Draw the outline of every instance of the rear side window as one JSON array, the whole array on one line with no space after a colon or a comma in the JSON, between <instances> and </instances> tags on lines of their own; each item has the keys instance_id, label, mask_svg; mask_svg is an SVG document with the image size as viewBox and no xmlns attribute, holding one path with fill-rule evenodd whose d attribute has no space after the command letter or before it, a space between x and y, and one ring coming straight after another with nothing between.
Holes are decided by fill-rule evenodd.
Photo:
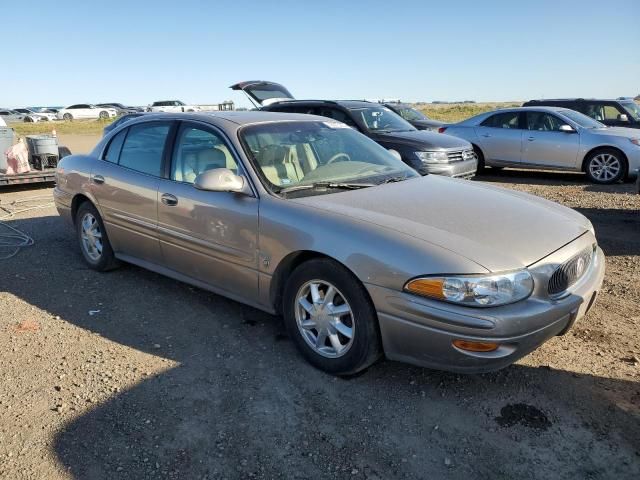
<instances>
[{"instance_id":1,"label":"rear side window","mask_svg":"<svg viewBox=\"0 0 640 480\"><path fill-rule=\"evenodd\" d=\"M103 154L103 159L109 162L114 163L118 163L119 156L127 133L127 128L117 134L110 142L104 155Z\"/></svg>"},{"instance_id":2,"label":"rear side window","mask_svg":"<svg viewBox=\"0 0 640 480\"><path fill-rule=\"evenodd\" d=\"M166 139L171 126L167 123L152 123L150 124L141 124L130 127L120 154L119 165L147 174L155 176L161 176L162 160Z\"/></svg>"},{"instance_id":3,"label":"rear side window","mask_svg":"<svg viewBox=\"0 0 640 480\"><path fill-rule=\"evenodd\" d=\"M519 112L515 112L508 112L495 114L489 117L482 122L481 125L487 127L510 129L519 129Z\"/></svg>"}]
</instances>

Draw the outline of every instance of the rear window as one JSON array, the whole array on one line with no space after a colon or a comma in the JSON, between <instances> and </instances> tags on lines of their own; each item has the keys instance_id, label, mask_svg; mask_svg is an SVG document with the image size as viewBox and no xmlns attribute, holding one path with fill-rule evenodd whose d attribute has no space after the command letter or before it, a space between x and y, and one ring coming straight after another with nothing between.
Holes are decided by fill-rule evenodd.
<instances>
[{"instance_id":1,"label":"rear window","mask_svg":"<svg viewBox=\"0 0 640 480\"><path fill-rule=\"evenodd\" d=\"M147 174L155 176L160 176L165 142L170 128L169 123L146 123L130 127L120 154L119 165Z\"/></svg>"},{"instance_id":2,"label":"rear window","mask_svg":"<svg viewBox=\"0 0 640 480\"><path fill-rule=\"evenodd\" d=\"M482 126L495 128L514 129L519 129L519 112L515 111L513 112L507 112L495 114L490 116L481 123Z\"/></svg>"}]
</instances>

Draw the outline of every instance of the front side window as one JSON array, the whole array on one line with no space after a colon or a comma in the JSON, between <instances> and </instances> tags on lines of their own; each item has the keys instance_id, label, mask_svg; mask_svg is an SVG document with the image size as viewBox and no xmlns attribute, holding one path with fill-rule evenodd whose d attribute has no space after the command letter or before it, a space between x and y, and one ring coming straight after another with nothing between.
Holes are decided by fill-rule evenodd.
<instances>
[{"instance_id":1,"label":"front side window","mask_svg":"<svg viewBox=\"0 0 640 480\"><path fill-rule=\"evenodd\" d=\"M616 106L612 105L605 105L603 109L604 113L604 119L608 121L616 121L620 120L620 115L621 115L627 112L624 112Z\"/></svg>"},{"instance_id":2,"label":"front side window","mask_svg":"<svg viewBox=\"0 0 640 480\"><path fill-rule=\"evenodd\" d=\"M180 131L174 150L174 155L172 160L171 179L182 182L193 183L198 175L208 170L220 168L228 168L237 173L237 165L231 153L220 135L211 131L185 125Z\"/></svg>"},{"instance_id":3,"label":"front side window","mask_svg":"<svg viewBox=\"0 0 640 480\"><path fill-rule=\"evenodd\" d=\"M373 107L355 108L350 109L353 115L371 132L379 132L384 133L388 132L411 131L416 129L400 116L387 107L371 106Z\"/></svg>"},{"instance_id":4,"label":"front side window","mask_svg":"<svg viewBox=\"0 0 640 480\"><path fill-rule=\"evenodd\" d=\"M352 127L356 127L355 122L344 112L340 110L332 108L321 108L318 114L321 116L325 116L346 124Z\"/></svg>"},{"instance_id":5,"label":"front side window","mask_svg":"<svg viewBox=\"0 0 640 480\"><path fill-rule=\"evenodd\" d=\"M277 122L248 126L241 130L240 137L255 168L276 192L280 189L297 185L311 185L324 182L373 182L377 179L392 177L415 177L417 173L378 144L361 134L343 124L333 121L312 121L292 122ZM303 194L314 194L315 190L310 190Z\"/></svg>"},{"instance_id":6,"label":"front side window","mask_svg":"<svg viewBox=\"0 0 640 480\"><path fill-rule=\"evenodd\" d=\"M511 129L519 129L519 112L515 111L511 112L498 113L488 117L481 124L481 126L496 128Z\"/></svg>"},{"instance_id":7,"label":"front side window","mask_svg":"<svg viewBox=\"0 0 640 480\"><path fill-rule=\"evenodd\" d=\"M526 116L527 120L527 130L544 131L560 131L560 126L566 124L561 119L554 115L544 112L527 112Z\"/></svg>"},{"instance_id":8,"label":"front side window","mask_svg":"<svg viewBox=\"0 0 640 480\"><path fill-rule=\"evenodd\" d=\"M145 123L130 127L120 154L119 163L120 165L142 173L157 176L161 176L162 160L166 139L170 129L170 124L166 123Z\"/></svg>"},{"instance_id":9,"label":"front side window","mask_svg":"<svg viewBox=\"0 0 640 480\"><path fill-rule=\"evenodd\" d=\"M112 138L103 156L103 159L109 162L117 164L119 159L120 153L127 133L127 129L124 129Z\"/></svg>"}]
</instances>

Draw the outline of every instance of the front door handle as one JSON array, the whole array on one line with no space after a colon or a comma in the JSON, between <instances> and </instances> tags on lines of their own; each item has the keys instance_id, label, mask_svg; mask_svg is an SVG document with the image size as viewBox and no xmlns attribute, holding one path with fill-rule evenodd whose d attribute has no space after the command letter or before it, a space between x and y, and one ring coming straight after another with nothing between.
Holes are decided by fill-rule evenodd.
<instances>
[{"instance_id":1,"label":"front door handle","mask_svg":"<svg viewBox=\"0 0 640 480\"><path fill-rule=\"evenodd\" d=\"M536 140L535 139L534 137L528 137L527 140L531 142L532 141Z\"/></svg>"},{"instance_id":2,"label":"front door handle","mask_svg":"<svg viewBox=\"0 0 640 480\"><path fill-rule=\"evenodd\" d=\"M98 184L103 184L105 181L104 177L101 175L94 175L92 178L93 183Z\"/></svg>"},{"instance_id":3,"label":"front door handle","mask_svg":"<svg viewBox=\"0 0 640 480\"><path fill-rule=\"evenodd\" d=\"M492 136L489 134L482 134L480 135L486 138L488 138Z\"/></svg>"},{"instance_id":4,"label":"front door handle","mask_svg":"<svg viewBox=\"0 0 640 480\"><path fill-rule=\"evenodd\" d=\"M169 206L176 206L178 203L178 199L174 195L166 193L163 193L161 197L161 202L166 205Z\"/></svg>"}]
</instances>

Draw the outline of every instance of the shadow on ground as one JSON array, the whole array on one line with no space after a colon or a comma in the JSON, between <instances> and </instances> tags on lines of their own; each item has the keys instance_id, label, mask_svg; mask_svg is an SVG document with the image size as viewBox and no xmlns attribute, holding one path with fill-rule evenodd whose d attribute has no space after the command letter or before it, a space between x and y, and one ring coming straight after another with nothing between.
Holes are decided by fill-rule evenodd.
<instances>
[{"instance_id":1,"label":"shadow on ground","mask_svg":"<svg viewBox=\"0 0 640 480\"><path fill-rule=\"evenodd\" d=\"M152 478L382 478L637 478L640 473L640 386L636 383L571 373L563 370L514 366L494 374L463 376L437 372L384 361L353 379L339 379L323 374L305 363L284 334L278 318L129 265L105 275L85 269L71 233L56 216L11 222L36 237L36 245L3 264L0 288L77 326L134 349L177 361L179 366L144 381L72 421L56 434L54 447L59 460L75 479ZM24 266L46 258L46 273ZM86 314L100 302L100 315Z\"/></svg>"}]
</instances>

